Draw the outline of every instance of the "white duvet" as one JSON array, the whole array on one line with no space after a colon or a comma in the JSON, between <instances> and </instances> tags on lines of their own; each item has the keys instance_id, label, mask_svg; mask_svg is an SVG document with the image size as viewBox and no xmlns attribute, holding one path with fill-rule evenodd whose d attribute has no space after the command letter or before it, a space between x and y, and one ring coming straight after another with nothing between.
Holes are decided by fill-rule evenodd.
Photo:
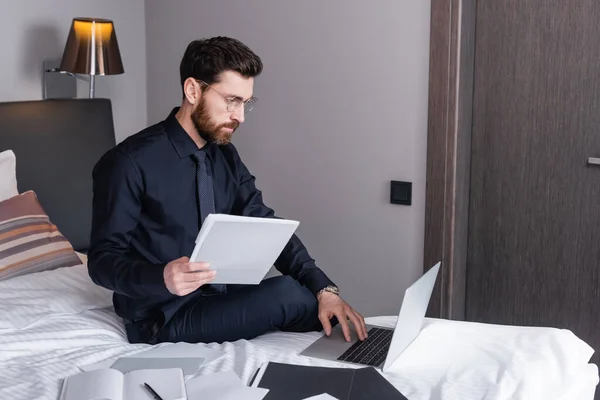
<instances>
[{"instance_id":1,"label":"white duvet","mask_svg":"<svg viewBox=\"0 0 600 400\"><path fill-rule=\"evenodd\" d=\"M501 326L431 319L427 319L420 335L384 376L411 400L439 399L450 400L484 399L488 400L523 399L592 400L598 380L598 368L588 362L594 350L567 330ZM134 353L148 349L150 345L128 343L120 320L112 310L111 293L93 284L88 276L85 265L23 276L0 282L0 399L20 400L57 399L63 377L80 372L80 367L122 355ZM265 360L311 365L353 367L348 364L341 364L302 357L297 354L318 337L320 333L299 334L274 332L249 341L242 340L232 343L199 345L223 351L226 355L200 369L198 374L203 375L219 371L234 371L246 382ZM393 326L394 317L369 318L368 323Z\"/></svg>"}]
</instances>

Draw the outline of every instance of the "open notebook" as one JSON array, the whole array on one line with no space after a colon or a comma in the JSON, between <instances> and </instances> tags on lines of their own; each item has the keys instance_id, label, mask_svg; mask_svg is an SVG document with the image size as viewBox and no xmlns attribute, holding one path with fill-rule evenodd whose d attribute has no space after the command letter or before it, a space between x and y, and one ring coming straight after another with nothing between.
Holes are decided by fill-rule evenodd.
<instances>
[{"instance_id":1,"label":"open notebook","mask_svg":"<svg viewBox=\"0 0 600 400\"><path fill-rule=\"evenodd\" d=\"M153 398L143 384L148 383L164 400L186 400L185 384L182 370L177 368L169 369L136 370L124 374L115 369L99 369L74 375L65 379L61 393L60 400L93 400L97 399L116 400L148 400Z\"/></svg>"}]
</instances>

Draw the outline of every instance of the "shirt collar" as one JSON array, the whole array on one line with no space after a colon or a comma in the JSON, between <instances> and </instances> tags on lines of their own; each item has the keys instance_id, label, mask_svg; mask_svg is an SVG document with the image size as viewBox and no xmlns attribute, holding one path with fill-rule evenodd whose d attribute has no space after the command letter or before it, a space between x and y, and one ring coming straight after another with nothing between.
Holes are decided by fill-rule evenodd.
<instances>
[{"instance_id":1,"label":"shirt collar","mask_svg":"<svg viewBox=\"0 0 600 400\"><path fill-rule=\"evenodd\" d=\"M175 107L164 121L164 125L167 135L180 158L188 157L199 150L197 146L180 124L175 116L180 107ZM212 159L214 158L215 145L211 143L207 143L201 150L205 151L208 157Z\"/></svg>"}]
</instances>

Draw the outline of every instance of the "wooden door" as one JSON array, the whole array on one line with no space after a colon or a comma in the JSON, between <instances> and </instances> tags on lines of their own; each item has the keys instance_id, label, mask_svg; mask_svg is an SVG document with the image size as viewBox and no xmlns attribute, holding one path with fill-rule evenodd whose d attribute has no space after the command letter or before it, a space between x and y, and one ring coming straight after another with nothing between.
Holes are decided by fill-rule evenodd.
<instances>
[{"instance_id":1,"label":"wooden door","mask_svg":"<svg viewBox=\"0 0 600 400\"><path fill-rule=\"evenodd\" d=\"M600 352L600 166L588 162L590 157L600 157L600 2L596 0L503 0L477 2L476 23L472 133L465 310L466 320L503 324L547 326L569 329Z\"/></svg>"}]
</instances>

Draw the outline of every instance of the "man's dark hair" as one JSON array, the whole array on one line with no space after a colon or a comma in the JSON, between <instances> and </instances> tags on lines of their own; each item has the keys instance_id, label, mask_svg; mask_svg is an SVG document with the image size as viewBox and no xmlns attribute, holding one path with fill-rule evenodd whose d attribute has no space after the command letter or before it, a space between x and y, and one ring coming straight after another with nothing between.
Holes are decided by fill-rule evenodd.
<instances>
[{"instance_id":1,"label":"man's dark hair","mask_svg":"<svg viewBox=\"0 0 600 400\"><path fill-rule=\"evenodd\" d=\"M180 64L180 75L182 90L185 80L191 77L197 79L199 79L209 84L217 82L220 74L225 71L230 70L235 71L247 78L258 76L262 72L263 66L260 57L244 44L238 40L231 38L221 36L205 39L192 41L187 47Z\"/></svg>"}]
</instances>

